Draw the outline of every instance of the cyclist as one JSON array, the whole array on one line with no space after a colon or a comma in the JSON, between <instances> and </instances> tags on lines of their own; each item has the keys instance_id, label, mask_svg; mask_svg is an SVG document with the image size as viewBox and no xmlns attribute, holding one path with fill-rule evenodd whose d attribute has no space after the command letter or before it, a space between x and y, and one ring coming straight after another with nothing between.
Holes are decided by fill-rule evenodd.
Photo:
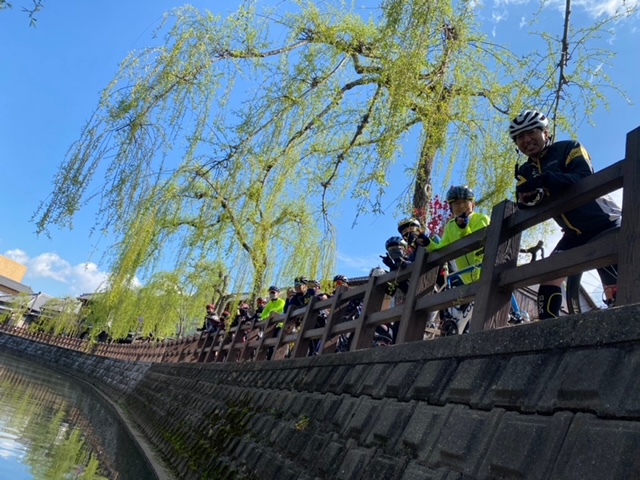
<instances>
[{"instance_id":1,"label":"cyclist","mask_svg":"<svg viewBox=\"0 0 640 480\"><path fill-rule=\"evenodd\" d=\"M245 301L239 305L237 314L234 318L230 326L233 328L244 323L251 321L251 317L249 314L249 306Z\"/></svg>"},{"instance_id":2,"label":"cyclist","mask_svg":"<svg viewBox=\"0 0 640 480\"><path fill-rule=\"evenodd\" d=\"M447 193L446 199L454 217L446 223L440 243L429 241L426 246L427 251L432 252L440 249L468 235L489 225L491 219L486 215L475 211L475 193L467 186L452 186ZM455 259L453 262L457 270L462 270L481 264L483 259L483 249L478 249ZM480 271L479 268L460 275L460 283L470 283L479 279Z\"/></svg>"},{"instance_id":3,"label":"cyclist","mask_svg":"<svg viewBox=\"0 0 640 480\"><path fill-rule=\"evenodd\" d=\"M392 271L396 271L411 263L407 256L408 243L401 237L397 236L391 236L385 243L386 254L380 257L385 265ZM399 283L393 282L389 282L387 287L386 294L393 297L396 293L398 289L405 294L408 292L408 280L405 280Z\"/></svg>"},{"instance_id":4,"label":"cyclist","mask_svg":"<svg viewBox=\"0 0 640 480\"><path fill-rule=\"evenodd\" d=\"M408 243L402 237L396 236L391 236L385 243L386 254L380 257L385 265L392 271L397 270L410 262L407 256Z\"/></svg>"},{"instance_id":5,"label":"cyclist","mask_svg":"<svg viewBox=\"0 0 640 480\"><path fill-rule=\"evenodd\" d=\"M554 142L548 130L549 121L545 115L536 110L525 110L513 119L509 126L509 134L520 152L528 157L527 161L516 169L516 189L518 205L522 208L534 207L548 197L553 197L581 179L594 173L589 155L584 147L575 140L567 140ZM607 196L603 196L571 211L565 212L554 219L563 231L563 236L551 254L564 251L583 245L601 232L620 225L621 217L621 209ZM562 300L561 287L564 277L540 285L538 292L539 319L554 318L559 316ZM617 266L598 269L608 303L614 302Z\"/></svg>"},{"instance_id":6,"label":"cyclist","mask_svg":"<svg viewBox=\"0 0 640 480\"><path fill-rule=\"evenodd\" d=\"M472 190L467 186L452 186L447 193L447 201L454 217L447 222L441 239L431 238L422 231L419 222L413 218L401 221L398 226L398 230L409 244L420 245L425 247L427 251L432 252L440 249L488 225L490 220L488 216L474 211L475 205L475 196ZM479 265L482 261L482 248L459 257L454 261L457 269L462 270L472 266ZM461 275L461 282L468 283L479 279L480 270L477 269Z\"/></svg>"},{"instance_id":7,"label":"cyclist","mask_svg":"<svg viewBox=\"0 0 640 480\"><path fill-rule=\"evenodd\" d=\"M259 319L260 315L263 311L267 303L266 299L262 297L258 297L256 301L256 309L253 316L251 318L252 320L257 319Z\"/></svg>"},{"instance_id":8,"label":"cyclist","mask_svg":"<svg viewBox=\"0 0 640 480\"><path fill-rule=\"evenodd\" d=\"M419 221L414 218L407 218L402 220L398 224L398 231L406 243L404 246L404 261L411 264L415 259L415 254L418 246L426 246L430 241Z\"/></svg>"},{"instance_id":9,"label":"cyclist","mask_svg":"<svg viewBox=\"0 0 640 480\"><path fill-rule=\"evenodd\" d=\"M295 294L286 300L284 311L286 312L291 305L295 309L297 309L305 306L309 301L309 297L307 294L307 284L308 280L305 276L300 276L294 278L294 286Z\"/></svg>"},{"instance_id":10,"label":"cyclist","mask_svg":"<svg viewBox=\"0 0 640 480\"><path fill-rule=\"evenodd\" d=\"M273 315L282 314L284 311L285 303L284 299L279 298L280 289L277 286L273 285L269 287L269 301L265 306L260 316L261 320L265 320L269 318ZM282 328L283 322L279 322L274 329L273 337L276 338L281 328ZM273 347L269 347L267 354L267 360L271 359L274 350Z\"/></svg>"},{"instance_id":11,"label":"cyclist","mask_svg":"<svg viewBox=\"0 0 640 480\"><path fill-rule=\"evenodd\" d=\"M220 326L220 319L216 312L216 306L213 304L207 304L206 307L206 312L203 329L197 329L200 331L206 331L210 333L216 333Z\"/></svg>"}]
</instances>

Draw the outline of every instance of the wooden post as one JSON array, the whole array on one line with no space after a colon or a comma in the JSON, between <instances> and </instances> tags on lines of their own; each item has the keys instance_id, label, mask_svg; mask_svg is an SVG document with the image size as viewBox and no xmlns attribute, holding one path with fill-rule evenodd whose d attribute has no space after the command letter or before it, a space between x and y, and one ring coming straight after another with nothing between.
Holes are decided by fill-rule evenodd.
<instances>
[{"instance_id":1,"label":"wooden post","mask_svg":"<svg viewBox=\"0 0 640 480\"><path fill-rule=\"evenodd\" d=\"M220 342L216 352L215 362L221 362L225 361L226 356L230 352L225 352L225 346L230 343L231 339L230 338L230 333L225 329L219 329L215 338L219 338Z\"/></svg>"},{"instance_id":2,"label":"wooden post","mask_svg":"<svg viewBox=\"0 0 640 480\"><path fill-rule=\"evenodd\" d=\"M635 203L635 198L640 190L640 126L627 134L625 153L625 159L623 167L623 200L624 210L620 233L620 246L618 266L618 287L616 305L626 305L640 302L640 252L638 240L640 236L640 210Z\"/></svg>"},{"instance_id":3,"label":"wooden post","mask_svg":"<svg viewBox=\"0 0 640 480\"><path fill-rule=\"evenodd\" d=\"M320 351L317 353L320 355L328 353L329 345L329 341L331 337L331 331L337 322L339 317L343 314L344 310L343 308L338 308L340 304L340 300L343 293L347 291L347 287L343 286L337 288L332 300L333 300L330 312L326 322L325 329L322 338Z\"/></svg>"},{"instance_id":4,"label":"wooden post","mask_svg":"<svg viewBox=\"0 0 640 480\"><path fill-rule=\"evenodd\" d=\"M304 332L314 328L318 317L319 311L314 311L314 307L318 300L318 297L314 296L310 298L310 299L298 332L298 337L295 343L292 354L292 358L299 358L307 356L308 349L311 343L309 339L303 339Z\"/></svg>"},{"instance_id":5,"label":"wooden post","mask_svg":"<svg viewBox=\"0 0 640 480\"><path fill-rule=\"evenodd\" d=\"M492 209L491 224L487 227L481 276L470 325L470 333L506 326L508 322L511 297L512 292L500 290L497 286L498 284L500 267L516 267L521 235L520 233L511 238L504 228L506 218L515 212L516 204L508 200L504 200Z\"/></svg>"},{"instance_id":6,"label":"wooden post","mask_svg":"<svg viewBox=\"0 0 640 480\"><path fill-rule=\"evenodd\" d=\"M282 326L279 331L276 337L276 342L273 348L273 352L270 360L275 360L278 353L282 345L282 341L285 334L286 330L291 322L292 312L297 309L289 306L282 322ZM284 356L280 357L284 359Z\"/></svg>"},{"instance_id":7,"label":"wooden post","mask_svg":"<svg viewBox=\"0 0 640 480\"><path fill-rule=\"evenodd\" d=\"M367 320L372 313L380 311L384 300L386 285L381 285L376 288L376 281L377 277L371 276L368 281L365 295L363 301L362 311L359 317L351 346L351 350L358 350L371 347L375 331L376 326L368 327L366 324Z\"/></svg>"},{"instance_id":8,"label":"wooden post","mask_svg":"<svg viewBox=\"0 0 640 480\"><path fill-rule=\"evenodd\" d=\"M417 249L415 260L411 265L412 271L404 304L402 306L402 311L396 344L406 343L409 342L423 340L428 314L424 315L424 318L418 320L415 310L417 296L422 276L426 273L427 253L423 247ZM437 269L432 269L434 276L433 280L435 281L435 275L437 275Z\"/></svg>"},{"instance_id":9,"label":"wooden post","mask_svg":"<svg viewBox=\"0 0 640 480\"><path fill-rule=\"evenodd\" d=\"M246 360L251 356L251 351L248 347L249 343L253 341L258 334L255 330L255 324L260 320L260 316L255 316L251 324L251 328L247 330L247 337L241 350L239 360L241 362Z\"/></svg>"},{"instance_id":10,"label":"wooden post","mask_svg":"<svg viewBox=\"0 0 640 480\"><path fill-rule=\"evenodd\" d=\"M236 326L231 328L229 333L231 337L229 344L228 342L229 348L228 352L223 361L225 362L229 362L233 363L237 361L235 352L236 348L235 346L238 340L238 338L243 332L240 327L242 326L239 322Z\"/></svg>"},{"instance_id":11,"label":"wooden post","mask_svg":"<svg viewBox=\"0 0 640 480\"><path fill-rule=\"evenodd\" d=\"M262 336L261 336L257 347L255 351L255 355L254 360L258 361L266 359L266 353L263 346L268 334L272 333L273 329L270 328L272 324L272 319L275 315L272 311L269 316L265 321L267 322L262 331ZM284 316L281 314L277 314L275 317Z\"/></svg>"}]
</instances>

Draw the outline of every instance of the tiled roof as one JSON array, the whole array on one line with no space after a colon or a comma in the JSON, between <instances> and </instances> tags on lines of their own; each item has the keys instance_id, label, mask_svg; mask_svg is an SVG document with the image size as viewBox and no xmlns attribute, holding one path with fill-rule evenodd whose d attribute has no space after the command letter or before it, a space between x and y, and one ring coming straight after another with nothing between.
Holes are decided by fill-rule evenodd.
<instances>
[{"instance_id":1,"label":"tiled roof","mask_svg":"<svg viewBox=\"0 0 640 480\"><path fill-rule=\"evenodd\" d=\"M8 289L21 293L34 294L33 290L28 286L10 279L4 276L0 275L0 286L3 286Z\"/></svg>"}]
</instances>

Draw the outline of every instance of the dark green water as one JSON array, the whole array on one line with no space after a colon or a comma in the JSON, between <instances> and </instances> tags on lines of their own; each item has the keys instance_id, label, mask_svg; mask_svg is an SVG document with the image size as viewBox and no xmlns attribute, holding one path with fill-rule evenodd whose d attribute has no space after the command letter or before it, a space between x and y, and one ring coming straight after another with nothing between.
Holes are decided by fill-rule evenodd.
<instances>
[{"instance_id":1,"label":"dark green water","mask_svg":"<svg viewBox=\"0 0 640 480\"><path fill-rule=\"evenodd\" d=\"M156 478L143 456L111 406L84 383L28 361L0 347L0 480L80 480L114 479L125 480L143 480Z\"/></svg>"}]
</instances>

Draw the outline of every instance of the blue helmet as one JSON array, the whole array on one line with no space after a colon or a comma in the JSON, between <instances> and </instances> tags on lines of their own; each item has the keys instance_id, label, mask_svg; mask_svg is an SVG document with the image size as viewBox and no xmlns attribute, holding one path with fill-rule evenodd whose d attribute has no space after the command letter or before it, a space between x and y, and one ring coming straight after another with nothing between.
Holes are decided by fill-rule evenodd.
<instances>
[{"instance_id":1,"label":"blue helmet","mask_svg":"<svg viewBox=\"0 0 640 480\"><path fill-rule=\"evenodd\" d=\"M449 204L457 200L461 199L474 201L475 197L474 192L467 186L452 186L447 193L446 199Z\"/></svg>"}]
</instances>

